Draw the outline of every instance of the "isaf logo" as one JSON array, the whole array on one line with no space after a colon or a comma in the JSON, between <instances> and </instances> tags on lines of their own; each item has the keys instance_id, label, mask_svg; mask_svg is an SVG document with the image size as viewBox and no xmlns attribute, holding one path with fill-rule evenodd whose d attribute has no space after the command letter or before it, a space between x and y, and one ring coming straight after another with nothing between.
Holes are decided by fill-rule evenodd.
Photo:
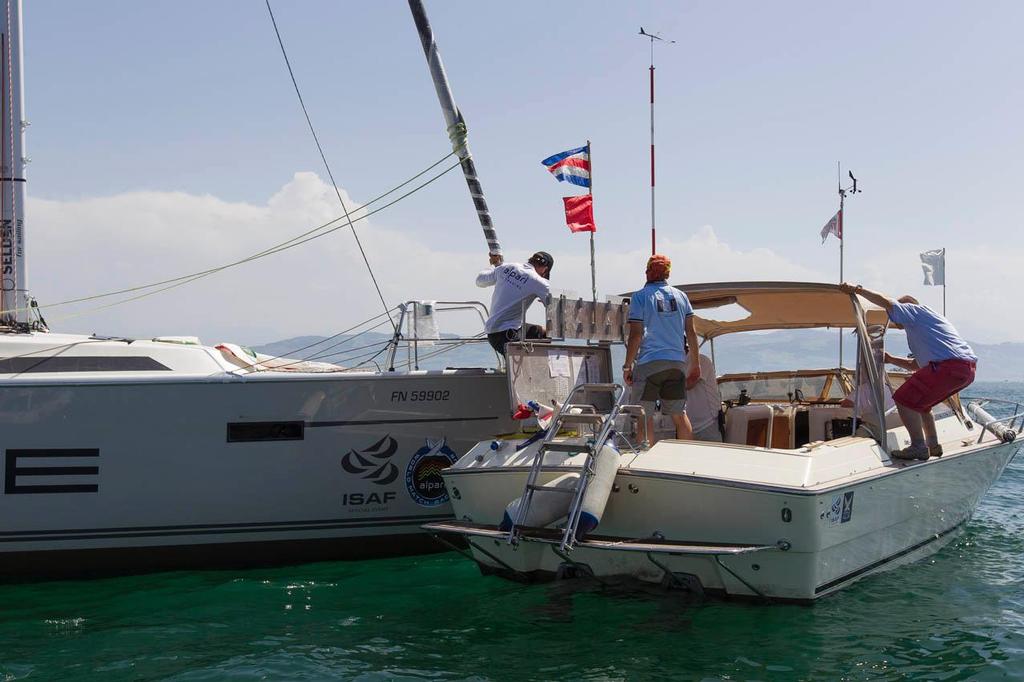
<instances>
[{"instance_id":1,"label":"isaf logo","mask_svg":"<svg viewBox=\"0 0 1024 682\"><path fill-rule=\"evenodd\" d=\"M414 453L409 463L405 477L407 488L414 501L423 506L438 506L448 501L449 497L440 472L457 461L458 456L446 443L446 438L435 441L427 440L425 445Z\"/></svg>"},{"instance_id":2,"label":"isaf logo","mask_svg":"<svg viewBox=\"0 0 1024 682\"><path fill-rule=\"evenodd\" d=\"M354 475L359 475L363 479L382 486L391 484L398 478L399 471L396 465L388 460L397 452L398 442L387 434L381 439L367 448L359 451L351 450L341 458L341 467L347 472Z\"/></svg>"}]
</instances>

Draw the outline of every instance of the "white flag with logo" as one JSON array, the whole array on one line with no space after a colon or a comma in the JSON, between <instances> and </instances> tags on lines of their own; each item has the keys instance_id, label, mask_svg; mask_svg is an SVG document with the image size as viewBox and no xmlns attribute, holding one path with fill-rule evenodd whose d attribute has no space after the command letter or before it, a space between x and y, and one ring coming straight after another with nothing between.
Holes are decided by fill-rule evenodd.
<instances>
[{"instance_id":1,"label":"white flag with logo","mask_svg":"<svg viewBox=\"0 0 1024 682\"><path fill-rule=\"evenodd\" d=\"M823 245L830 234L835 235L838 239L842 240L842 213L841 210L835 214L825 226L821 229L820 233L822 240Z\"/></svg>"},{"instance_id":2,"label":"white flag with logo","mask_svg":"<svg viewBox=\"0 0 1024 682\"><path fill-rule=\"evenodd\" d=\"M920 257L924 274L924 285L932 285L934 286L945 285L945 277L944 273L945 259L945 248L921 252Z\"/></svg>"}]
</instances>

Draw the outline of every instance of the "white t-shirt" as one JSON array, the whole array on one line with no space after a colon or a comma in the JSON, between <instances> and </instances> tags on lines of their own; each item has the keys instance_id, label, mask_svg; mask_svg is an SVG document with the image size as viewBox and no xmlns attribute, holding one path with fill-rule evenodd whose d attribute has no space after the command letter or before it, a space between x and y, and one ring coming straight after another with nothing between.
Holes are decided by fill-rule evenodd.
<instances>
[{"instance_id":1,"label":"white t-shirt","mask_svg":"<svg viewBox=\"0 0 1024 682\"><path fill-rule=\"evenodd\" d=\"M491 314L485 325L485 332L491 333L520 328L523 305L529 306L537 298L542 298L548 295L550 286L547 280L540 276L530 264L505 263L499 266L481 271L476 277L476 285L482 288L494 286L490 310Z\"/></svg>"},{"instance_id":2,"label":"white t-shirt","mask_svg":"<svg viewBox=\"0 0 1024 682\"><path fill-rule=\"evenodd\" d=\"M700 353L699 358L701 378L693 388L687 390L686 399L686 412L689 417L694 431L700 431L717 422L718 414L722 407L721 397L714 366L710 358Z\"/></svg>"}]
</instances>

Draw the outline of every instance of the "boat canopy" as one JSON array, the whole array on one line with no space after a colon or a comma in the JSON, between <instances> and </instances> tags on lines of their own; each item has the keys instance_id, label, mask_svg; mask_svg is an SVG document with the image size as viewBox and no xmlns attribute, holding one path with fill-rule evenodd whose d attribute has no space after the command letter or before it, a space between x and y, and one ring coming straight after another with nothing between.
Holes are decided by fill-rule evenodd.
<instances>
[{"instance_id":1,"label":"boat canopy","mask_svg":"<svg viewBox=\"0 0 1024 682\"><path fill-rule=\"evenodd\" d=\"M695 328L698 335L708 339L734 332L781 329L857 327L856 313L849 294L843 293L837 284L792 282L735 282L674 285L687 295L696 312ZM858 297L868 325L886 325L887 313L862 297ZM715 316L715 311L720 309L727 314ZM740 306L741 311L732 306Z\"/></svg>"}]
</instances>

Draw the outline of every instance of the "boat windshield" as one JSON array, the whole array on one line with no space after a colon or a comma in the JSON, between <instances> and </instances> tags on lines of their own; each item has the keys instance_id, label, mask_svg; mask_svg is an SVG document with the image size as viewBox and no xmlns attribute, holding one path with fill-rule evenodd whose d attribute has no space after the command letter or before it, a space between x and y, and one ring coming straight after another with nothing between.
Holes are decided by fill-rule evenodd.
<instances>
[{"instance_id":1,"label":"boat windshield","mask_svg":"<svg viewBox=\"0 0 1024 682\"><path fill-rule=\"evenodd\" d=\"M824 369L787 372L761 372L725 375L719 378L719 388L723 401L741 402L745 399L755 402L839 402L851 391L853 380L853 370Z\"/></svg>"}]
</instances>

